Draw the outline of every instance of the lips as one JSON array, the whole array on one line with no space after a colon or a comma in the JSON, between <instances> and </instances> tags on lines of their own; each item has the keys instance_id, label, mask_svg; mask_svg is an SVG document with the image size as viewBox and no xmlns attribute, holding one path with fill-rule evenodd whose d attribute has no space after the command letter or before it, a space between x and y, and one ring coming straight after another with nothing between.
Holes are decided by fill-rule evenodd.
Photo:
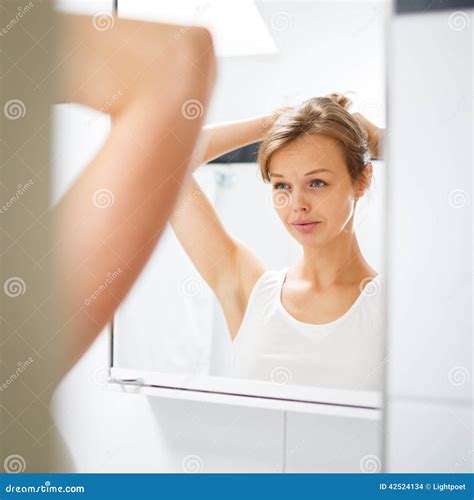
<instances>
[{"instance_id":1,"label":"lips","mask_svg":"<svg viewBox=\"0 0 474 500\"><path fill-rule=\"evenodd\" d=\"M293 222L291 223L293 224L300 225L316 223L319 221L317 221L301 220L297 220Z\"/></svg>"},{"instance_id":2,"label":"lips","mask_svg":"<svg viewBox=\"0 0 474 500\"><path fill-rule=\"evenodd\" d=\"M318 221L296 221L290 224L300 232L308 232L312 231L315 227L317 227L320 222Z\"/></svg>"}]
</instances>

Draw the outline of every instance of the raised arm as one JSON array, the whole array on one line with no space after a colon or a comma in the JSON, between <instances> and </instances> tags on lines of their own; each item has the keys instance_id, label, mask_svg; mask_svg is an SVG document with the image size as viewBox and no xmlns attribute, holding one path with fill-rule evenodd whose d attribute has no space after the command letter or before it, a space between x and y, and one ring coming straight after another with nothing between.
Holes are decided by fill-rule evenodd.
<instances>
[{"instance_id":1,"label":"raised arm","mask_svg":"<svg viewBox=\"0 0 474 500\"><path fill-rule=\"evenodd\" d=\"M262 140L266 131L275 119L276 114L270 114L237 121L219 123L203 127L202 131L203 139L208 143L200 163L206 163L226 153L255 142Z\"/></svg>"},{"instance_id":2,"label":"raised arm","mask_svg":"<svg viewBox=\"0 0 474 500\"><path fill-rule=\"evenodd\" d=\"M182 189L176 209L170 219L171 225L180 243L203 278L215 293L221 304L232 336L236 334L251 291L257 279L265 271L265 266L258 256L246 245L227 232L209 200L194 178L190 176ZM203 142L201 160L196 167L230 151L262 139L266 131L278 115L278 111L271 114L238 121L203 127Z\"/></svg>"},{"instance_id":3,"label":"raised arm","mask_svg":"<svg viewBox=\"0 0 474 500\"><path fill-rule=\"evenodd\" d=\"M157 243L175 205L181 183L190 166L215 78L215 63L211 37L206 29L162 24L110 18L111 30L96 29L93 18L86 16L59 15L60 36L58 60L61 76L57 100L82 103L112 115L112 129L105 144L55 208L56 233L55 238L56 271L60 325L67 333L62 369L66 372L92 342L110 319L138 276ZM182 110L190 103L201 106L202 113L190 120Z\"/></svg>"}]
</instances>

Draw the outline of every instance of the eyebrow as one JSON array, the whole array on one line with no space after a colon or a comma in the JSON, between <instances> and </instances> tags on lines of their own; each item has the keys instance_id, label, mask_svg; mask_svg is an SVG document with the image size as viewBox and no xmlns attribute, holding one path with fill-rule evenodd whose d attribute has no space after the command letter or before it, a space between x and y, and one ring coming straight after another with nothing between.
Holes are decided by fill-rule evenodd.
<instances>
[{"instance_id":1,"label":"eyebrow","mask_svg":"<svg viewBox=\"0 0 474 500\"><path fill-rule=\"evenodd\" d=\"M327 172L332 173L332 171L327 169L315 169L317 170L313 170L303 175L305 175L306 176L317 173L322 172ZM284 177L283 175L274 173L269 173L269 176L272 177Z\"/></svg>"}]
</instances>

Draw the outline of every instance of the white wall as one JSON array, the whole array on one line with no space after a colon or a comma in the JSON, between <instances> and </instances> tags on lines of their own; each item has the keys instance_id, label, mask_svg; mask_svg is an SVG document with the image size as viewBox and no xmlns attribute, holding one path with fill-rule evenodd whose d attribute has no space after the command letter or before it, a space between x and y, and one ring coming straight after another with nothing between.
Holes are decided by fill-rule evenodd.
<instances>
[{"instance_id":1,"label":"white wall","mask_svg":"<svg viewBox=\"0 0 474 500\"><path fill-rule=\"evenodd\" d=\"M278 48L278 53L218 58L218 76L207 118L209 123L246 118L255 114L267 113L280 106L293 105L305 99L333 92L354 92L348 95L354 102L354 111L361 111L370 119L381 125L385 124L384 31L385 0L340 0L336 1L316 0L265 0L256 1L256 5ZM155 0L118 0L119 14L123 17L152 21L161 19ZM178 10L178 5L187 1L161 0ZM239 1L221 0L228 3L230 10L238 8ZM242 25L242 36L245 36L246 25Z\"/></svg>"},{"instance_id":2,"label":"white wall","mask_svg":"<svg viewBox=\"0 0 474 500\"><path fill-rule=\"evenodd\" d=\"M109 338L104 331L70 372L56 392L53 408L53 416L71 456L71 464L57 464L68 472L279 472L345 472L378 471L380 466L380 423L371 420L303 414L273 410L158 398L141 394L127 394L108 389L105 380L109 358ZM55 143L56 158L53 166L57 173L55 191L59 196L86 164L105 136L109 125L106 117L99 117L79 106L63 105L56 108ZM61 2L76 12L100 10L111 7L110 3L96 3ZM94 122L95 134L91 137L88 128L92 116L98 119Z\"/></svg>"},{"instance_id":3,"label":"white wall","mask_svg":"<svg viewBox=\"0 0 474 500\"><path fill-rule=\"evenodd\" d=\"M389 124L390 130L388 158L389 204L388 276L389 284L387 403L387 472L472 472L473 439L472 388L472 276L472 254L473 88L473 9L455 13L449 10L396 17L391 35L393 56L389 76Z\"/></svg>"}]
</instances>

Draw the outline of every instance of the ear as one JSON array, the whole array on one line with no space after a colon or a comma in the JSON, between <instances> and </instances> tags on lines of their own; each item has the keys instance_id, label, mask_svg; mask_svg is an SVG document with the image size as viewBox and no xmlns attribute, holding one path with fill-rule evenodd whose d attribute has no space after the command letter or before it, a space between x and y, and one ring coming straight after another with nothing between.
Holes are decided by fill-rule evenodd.
<instances>
[{"instance_id":1,"label":"ear","mask_svg":"<svg viewBox=\"0 0 474 500\"><path fill-rule=\"evenodd\" d=\"M362 172L361 178L359 180L355 192L355 196L357 200L364 195L366 191L369 187L371 185L373 172L373 167L372 162L369 161L365 166Z\"/></svg>"}]
</instances>

